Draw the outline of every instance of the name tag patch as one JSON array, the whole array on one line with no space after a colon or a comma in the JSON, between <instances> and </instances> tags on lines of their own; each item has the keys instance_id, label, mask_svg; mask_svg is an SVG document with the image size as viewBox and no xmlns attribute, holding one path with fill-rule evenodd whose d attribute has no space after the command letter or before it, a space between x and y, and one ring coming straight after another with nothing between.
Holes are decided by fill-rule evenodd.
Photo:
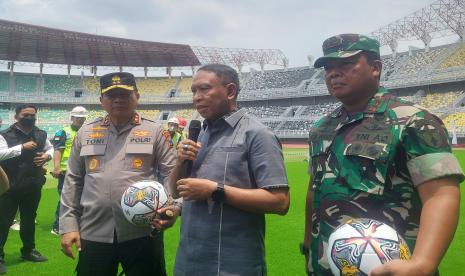
<instances>
[{"instance_id":1,"label":"name tag patch","mask_svg":"<svg viewBox=\"0 0 465 276\"><path fill-rule=\"evenodd\" d=\"M152 137L131 137L129 140L130 143L141 143L145 144L152 143Z\"/></svg>"},{"instance_id":2,"label":"name tag patch","mask_svg":"<svg viewBox=\"0 0 465 276\"><path fill-rule=\"evenodd\" d=\"M98 138L96 139L86 139L85 141L87 146L88 145L101 145L106 144L106 139L104 138Z\"/></svg>"}]
</instances>

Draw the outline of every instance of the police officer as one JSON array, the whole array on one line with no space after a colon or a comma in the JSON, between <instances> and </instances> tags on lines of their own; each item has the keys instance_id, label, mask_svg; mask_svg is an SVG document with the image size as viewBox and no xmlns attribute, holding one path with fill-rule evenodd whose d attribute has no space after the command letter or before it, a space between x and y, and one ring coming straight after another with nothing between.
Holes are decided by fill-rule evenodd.
<instances>
[{"instance_id":1,"label":"police officer","mask_svg":"<svg viewBox=\"0 0 465 276\"><path fill-rule=\"evenodd\" d=\"M76 246L79 252L77 271L78 275L116 275L119 263L127 275L165 275L162 239L157 236L155 241L150 235L153 228L135 226L126 220L120 205L121 196L129 185L142 180L154 180L154 172L157 168L166 184L171 181L170 174L175 164L175 154L170 147L169 134L159 124L141 117L135 110L140 96L137 90L135 79L132 74L123 72L104 75L100 78L101 93L100 100L104 110L108 113L106 117L83 125L76 135L69 160L61 199L60 222L60 234L62 234L62 251L69 257L74 258L72 244ZM175 215L167 220L156 220L155 226L159 229L165 229L173 224L179 211L177 207L170 207Z\"/></svg>"},{"instance_id":2,"label":"police officer","mask_svg":"<svg viewBox=\"0 0 465 276\"><path fill-rule=\"evenodd\" d=\"M324 56L316 60L315 67L324 67L326 84L331 95L337 98L343 105L317 121L310 131L309 139L311 162L309 162L310 181L308 190L304 241L301 245L302 253L309 257L308 272L317 275L331 275L327 258L327 245L329 236L333 230L351 218L369 218L378 220L393 226L405 239L413 254L410 260L395 260L373 269L369 275L433 275L453 236L458 222L459 200L459 183L465 178L457 160L451 152L447 132L441 120L423 108L401 100L388 93L386 89L379 86L382 66L379 50L379 42L366 36L355 34L342 34L327 39L323 44ZM354 268L356 264L346 263L345 268Z\"/></svg>"},{"instance_id":3,"label":"police officer","mask_svg":"<svg viewBox=\"0 0 465 276\"><path fill-rule=\"evenodd\" d=\"M73 143L75 135L80 128L83 124L87 116L87 111L84 107L80 106L76 106L71 110L70 115L71 125L67 126L60 130L56 132L54 138L52 139L52 143L54 147L54 168L52 172L51 171L52 176L58 179L58 185L57 187L59 196L61 196L65 174L66 174L68 159L71 152L71 147ZM57 235L59 230L59 220L60 200L58 203L55 214L55 221L52 227L51 233Z\"/></svg>"}]
</instances>

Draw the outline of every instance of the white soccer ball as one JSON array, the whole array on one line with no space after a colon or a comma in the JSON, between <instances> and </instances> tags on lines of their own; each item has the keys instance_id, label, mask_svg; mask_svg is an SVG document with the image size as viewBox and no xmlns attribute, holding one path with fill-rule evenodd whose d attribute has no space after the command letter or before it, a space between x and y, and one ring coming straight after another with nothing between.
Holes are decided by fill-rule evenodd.
<instances>
[{"instance_id":1,"label":"white soccer ball","mask_svg":"<svg viewBox=\"0 0 465 276\"><path fill-rule=\"evenodd\" d=\"M156 210L165 207L168 203L168 195L163 185L155 181L141 181L133 184L126 189L121 199L121 206L126 219L133 224L139 226L149 226L156 215Z\"/></svg>"},{"instance_id":2,"label":"white soccer ball","mask_svg":"<svg viewBox=\"0 0 465 276\"><path fill-rule=\"evenodd\" d=\"M386 224L372 219L364 218L350 220L336 229L329 237L327 255L328 260L332 273L337 276L342 275L368 275L371 270L377 266L395 259L399 259L406 260L410 259L410 251L405 241L393 228Z\"/></svg>"}]
</instances>

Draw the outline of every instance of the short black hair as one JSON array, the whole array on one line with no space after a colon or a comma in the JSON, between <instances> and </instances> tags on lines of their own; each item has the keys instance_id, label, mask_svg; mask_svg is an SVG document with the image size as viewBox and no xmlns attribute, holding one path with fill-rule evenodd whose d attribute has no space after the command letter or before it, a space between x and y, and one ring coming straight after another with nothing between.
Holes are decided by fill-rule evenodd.
<instances>
[{"instance_id":1,"label":"short black hair","mask_svg":"<svg viewBox=\"0 0 465 276\"><path fill-rule=\"evenodd\" d=\"M237 89L236 98L239 93L240 87L239 77L237 71L233 68L227 65L221 64L209 64L202 66L196 71L205 71L215 73L215 74L221 81L224 85L229 83L233 83L236 85Z\"/></svg>"},{"instance_id":2,"label":"short black hair","mask_svg":"<svg viewBox=\"0 0 465 276\"><path fill-rule=\"evenodd\" d=\"M29 104L24 104L17 106L15 109L15 114L17 115L24 109L29 108L33 108L37 113L37 107L35 105Z\"/></svg>"}]
</instances>

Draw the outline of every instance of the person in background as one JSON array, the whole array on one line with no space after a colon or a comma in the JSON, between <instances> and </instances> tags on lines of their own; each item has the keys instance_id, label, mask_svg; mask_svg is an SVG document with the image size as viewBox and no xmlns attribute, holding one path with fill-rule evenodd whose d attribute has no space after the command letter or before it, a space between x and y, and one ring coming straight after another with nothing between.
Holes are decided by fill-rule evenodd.
<instances>
[{"instance_id":1,"label":"person in background","mask_svg":"<svg viewBox=\"0 0 465 276\"><path fill-rule=\"evenodd\" d=\"M71 124L56 132L52 140L52 143L54 147L54 168L51 173L53 177L58 179L58 183L57 188L59 196L61 196L64 180L67 168L68 159L71 152L71 148L76 134L85 121L88 113L84 107L80 106L76 106L71 110L70 115ZM55 219L51 231L52 234L58 235L59 231L60 200L59 199L55 214Z\"/></svg>"},{"instance_id":2,"label":"person in background","mask_svg":"<svg viewBox=\"0 0 465 276\"><path fill-rule=\"evenodd\" d=\"M175 150L177 146L181 139L181 135L178 130L179 124L179 120L175 117L173 117L169 119L167 123L168 125L168 131L170 135L171 139L172 146Z\"/></svg>"},{"instance_id":3,"label":"person in background","mask_svg":"<svg viewBox=\"0 0 465 276\"><path fill-rule=\"evenodd\" d=\"M0 164L8 177L10 184L10 188L7 192L0 196L0 274L6 273L6 267L4 261L4 246L7 240L9 229L13 221L16 212L19 207L20 217L20 235L23 245L20 257L22 260L26 260L34 262L43 262L48 260L40 252L36 250L35 239L35 223L36 213L41 197L41 190L46 180L44 175L45 171L43 167L46 162L52 159L53 151L53 147L47 137L47 133L35 126L37 109L34 105L27 104L16 107L15 112L15 118L17 122L12 125L8 128L0 132Z\"/></svg>"},{"instance_id":4,"label":"person in background","mask_svg":"<svg viewBox=\"0 0 465 276\"><path fill-rule=\"evenodd\" d=\"M178 133L180 133L181 137L180 136L180 141L185 139L186 137L186 133L184 131L187 125L187 123L186 119L182 118L183 117L178 117L179 124L178 127Z\"/></svg>"}]
</instances>

